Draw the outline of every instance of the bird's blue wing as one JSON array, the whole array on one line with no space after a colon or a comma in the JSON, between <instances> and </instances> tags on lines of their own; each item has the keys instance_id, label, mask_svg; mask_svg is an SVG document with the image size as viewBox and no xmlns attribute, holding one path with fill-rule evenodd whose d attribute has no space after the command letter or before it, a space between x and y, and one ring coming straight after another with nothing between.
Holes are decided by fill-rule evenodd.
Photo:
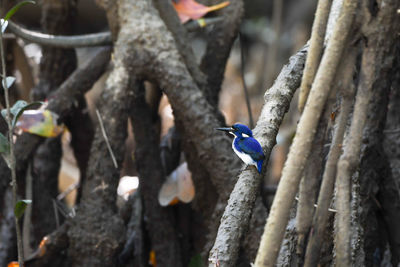
<instances>
[{"instance_id":1,"label":"bird's blue wing","mask_svg":"<svg viewBox=\"0 0 400 267\"><path fill-rule=\"evenodd\" d=\"M253 160L257 161L262 160L265 158L263 151L261 146L257 140L251 137L246 138L237 140L236 145L237 149L241 152L243 152L251 156Z\"/></svg>"}]
</instances>

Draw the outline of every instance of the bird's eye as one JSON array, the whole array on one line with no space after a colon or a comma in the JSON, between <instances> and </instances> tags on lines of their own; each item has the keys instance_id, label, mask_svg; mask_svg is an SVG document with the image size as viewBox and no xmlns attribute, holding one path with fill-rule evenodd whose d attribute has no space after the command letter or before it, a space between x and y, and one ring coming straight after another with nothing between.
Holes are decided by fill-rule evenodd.
<instances>
[{"instance_id":1,"label":"bird's eye","mask_svg":"<svg viewBox=\"0 0 400 267\"><path fill-rule=\"evenodd\" d=\"M245 138L249 137L249 135L242 133L242 137L246 137Z\"/></svg>"}]
</instances>

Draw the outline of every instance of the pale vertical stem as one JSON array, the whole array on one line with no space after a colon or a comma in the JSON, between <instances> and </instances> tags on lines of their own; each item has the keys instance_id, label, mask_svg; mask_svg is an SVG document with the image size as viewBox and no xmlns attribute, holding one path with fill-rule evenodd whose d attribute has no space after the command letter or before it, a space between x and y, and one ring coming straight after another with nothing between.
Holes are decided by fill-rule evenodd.
<instances>
[{"instance_id":1,"label":"pale vertical stem","mask_svg":"<svg viewBox=\"0 0 400 267\"><path fill-rule=\"evenodd\" d=\"M369 51L364 51L361 66L360 80L358 88L354 110L349 133L345 141L343 153L340 158L337 167L336 182L337 216L335 235L336 259L337 266L350 266L350 197L351 178L358 165L361 147L362 137L364 127L368 113L368 108L370 100L375 72L374 59L369 53Z\"/></svg>"},{"instance_id":2,"label":"pale vertical stem","mask_svg":"<svg viewBox=\"0 0 400 267\"><path fill-rule=\"evenodd\" d=\"M15 207L17 200L17 190L16 171L14 149L13 136L11 115L10 108L8 87L5 81L6 75L5 57L4 53L3 40L3 34L0 29L0 52L2 68L2 85L4 89L7 114L7 118L6 119L8 127L8 136L10 153L9 155L8 164L11 170L12 178L12 194L13 192L12 203L13 207ZM17 239L18 257L19 266L24 266L23 248L21 230L19 226L19 219L14 215L15 219Z\"/></svg>"},{"instance_id":3,"label":"pale vertical stem","mask_svg":"<svg viewBox=\"0 0 400 267\"><path fill-rule=\"evenodd\" d=\"M330 104L327 104L323 115L319 122L317 130L311 149L312 152L308 158L304 172L301 179L299 190L299 199L297 207L296 220L296 231L298 236L296 252L299 262L303 262L305 252L307 237L312 224L312 220L315 208L314 207L316 200L319 183L319 178L322 171L323 159L323 147L328 125L327 121L335 99L329 99Z\"/></svg>"},{"instance_id":4,"label":"pale vertical stem","mask_svg":"<svg viewBox=\"0 0 400 267\"><path fill-rule=\"evenodd\" d=\"M352 80L355 66L356 55L358 55L354 49L348 55L348 57L344 58L345 62L338 76L339 81L342 80L342 100L340 108L340 112L337 118L330 149L324 171L322 181L320 192L318 198L317 209L313 221L313 232L310 236L306 252L304 267L308 267L317 266L319 258L323 235L325 231L329 216L329 208L333 194L334 184L336 176L336 168L338 160L342 150L341 145L342 145L344 133L346 128L346 124L352 105L355 92L355 88L352 84Z\"/></svg>"},{"instance_id":5,"label":"pale vertical stem","mask_svg":"<svg viewBox=\"0 0 400 267\"><path fill-rule=\"evenodd\" d=\"M315 18L313 24L310 42L310 53L308 53L302 80L300 88L298 108L301 111L303 111L306 101L314 79L321 58L324 42L325 33L331 5L332 0L319 0L316 11Z\"/></svg>"},{"instance_id":6,"label":"pale vertical stem","mask_svg":"<svg viewBox=\"0 0 400 267\"><path fill-rule=\"evenodd\" d=\"M277 190L274 201L272 205L270 215L267 221L255 263L255 267L266 266L274 266L276 261L289 217L290 209L297 191L303 169L309 154L313 138L315 134L316 128L331 87L342 53L345 47L347 37L350 31L358 1L354 0L345 0L341 12L341 14L334 29L333 36L329 41L314 82L306 105L303 114L300 119L295 137L282 173L282 177Z\"/></svg>"}]
</instances>

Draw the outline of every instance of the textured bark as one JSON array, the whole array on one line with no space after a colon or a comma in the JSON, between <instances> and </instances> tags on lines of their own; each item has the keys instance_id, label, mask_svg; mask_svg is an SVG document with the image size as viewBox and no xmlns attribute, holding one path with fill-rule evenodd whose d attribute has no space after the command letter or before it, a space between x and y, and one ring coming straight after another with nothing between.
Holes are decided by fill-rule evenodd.
<instances>
[{"instance_id":1,"label":"textured bark","mask_svg":"<svg viewBox=\"0 0 400 267\"><path fill-rule=\"evenodd\" d=\"M205 95L211 105L217 106L219 98L219 94L224 75L226 63L233 43L238 33L241 20L243 13L243 0L232 0L228 6L218 12L223 18L222 22L216 25L208 34L208 38L206 52L201 63L201 68L207 76L207 79L209 88ZM217 0L212 0L211 3L217 3Z\"/></svg>"},{"instance_id":2,"label":"textured bark","mask_svg":"<svg viewBox=\"0 0 400 267\"><path fill-rule=\"evenodd\" d=\"M214 266L212 260L219 262L220 266L234 266L238 255L240 241L243 235L244 231L247 227L260 185L262 177L253 168L247 168L241 173L237 182L232 192L220 224L217 237L213 247L210 253L210 261L209 266ZM293 94L300 84L302 71L304 64L306 54L304 49L290 59L289 64L284 67L273 86L266 93L264 97L265 103L256 127L254 130L254 135L260 142L263 147L266 157L265 162L267 162L272 149L276 142L276 135L284 115L288 109Z\"/></svg>"},{"instance_id":3,"label":"textured bark","mask_svg":"<svg viewBox=\"0 0 400 267\"><path fill-rule=\"evenodd\" d=\"M46 139L43 144L38 147L33 157L32 180L33 184L32 189L33 193L32 206L32 214L31 216L32 228L31 242L34 248L40 243L44 236L56 229L56 218L53 207L53 202L56 198L58 194L58 173L60 168L62 152L60 138L52 138L50 139Z\"/></svg>"},{"instance_id":4,"label":"textured bark","mask_svg":"<svg viewBox=\"0 0 400 267\"><path fill-rule=\"evenodd\" d=\"M115 66L107 80L104 90L97 106L100 112L105 129L117 162L118 168L115 167L108 150L100 126L96 127L95 135L90 154L89 165L86 181L83 185L81 203L68 231L69 242L68 253L70 261L70 266L112 266L116 264L117 255L122 247L125 236L125 227L123 222L116 210L115 201L120 169L125 151L125 140L127 133L127 120L132 100L132 93L128 91L130 81L127 70L121 63L121 58L116 49L114 60Z\"/></svg>"},{"instance_id":5,"label":"textured bark","mask_svg":"<svg viewBox=\"0 0 400 267\"><path fill-rule=\"evenodd\" d=\"M273 203L271 208L271 212L267 222L256 261L256 266L273 266L279 253L279 249L284 233L285 227L288 221L289 211L297 191L300 178L302 172L310 151L311 142L314 136L317 124L322 112L322 109L329 94L329 90L332 82L343 50L345 49L346 39L352 24L354 12L357 6L357 1L345 1L344 7L341 11L341 16L337 23L332 37L329 42L319 68L304 111L300 119L297 129L295 137L282 173L282 177Z\"/></svg>"},{"instance_id":6,"label":"textured bark","mask_svg":"<svg viewBox=\"0 0 400 267\"><path fill-rule=\"evenodd\" d=\"M383 148L388 160L390 171L387 177L383 177L384 181L380 187L381 192L378 197L383 207L383 214L388 231L388 235L392 257L392 264L394 265L398 263L400 259L399 243L400 239L398 229L395 225L398 220L399 208L398 192L400 191L398 178L399 176L399 146L398 131L393 133L393 129L397 129L400 128L399 114L397 111L400 101L400 73L394 70L399 69L400 59L400 49L398 44L397 46L396 59L396 63L393 65L392 80L391 92L389 100L388 110L383 143Z\"/></svg>"},{"instance_id":7,"label":"textured bark","mask_svg":"<svg viewBox=\"0 0 400 267\"><path fill-rule=\"evenodd\" d=\"M44 46L42 53L43 55L41 59L39 78L39 83L33 90L33 100L42 100L47 98L50 92L55 90L74 70L76 67L76 57L73 49L64 49L48 47ZM71 34L73 25L74 18L76 14L76 0L64 0L60 1L48 0L44 0L42 4L42 15L41 22L44 33L57 34Z\"/></svg>"},{"instance_id":8,"label":"textured bark","mask_svg":"<svg viewBox=\"0 0 400 267\"><path fill-rule=\"evenodd\" d=\"M58 173L60 168L62 155L61 142L60 138L46 139L37 149L33 157L32 177L33 181L32 223L33 233L31 241L34 246L38 245L44 236L56 229L56 218L54 213L49 213L53 208L53 202L58 193ZM35 101L44 101L49 95L53 91L71 74L76 67L77 60L74 49L63 49L47 47L43 47L40 66L39 83L32 90L32 96ZM42 5L42 15L41 22L44 32L54 34L71 34L74 18L76 14L76 0L69 0L57 1L45 0Z\"/></svg>"},{"instance_id":9,"label":"textured bark","mask_svg":"<svg viewBox=\"0 0 400 267\"><path fill-rule=\"evenodd\" d=\"M135 158L138 171L141 178L141 192L143 196L144 214L147 218L146 227L149 233L151 242L151 247L155 251L157 263L163 266L183 266L180 253L180 249L177 234L174 228L174 223L172 209L161 207L158 202L158 192L162 185L165 179L161 163L159 147L159 131L157 130L158 118L153 121L153 114L147 105L145 100L143 87L137 84L132 88L134 95L134 101L133 101L130 115L134 132L136 144Z\"/></svg>"},{"instance_id":10,"label":"textured bark","mask_svg":"<svg viewBox=\"0 0 400 267\"><path fill-rule=\"evenodd\" d=\"M168 97L174 111L176 121L185 128L184 135L192 140L199 154L199 159L210 174L211 179L222 199L227 199L231 188L233 178L239 162L232 153L225 153L231 150L231 142L225 135L216 135L214 129L220 126L213 109L209 104L200 90L195 83L183 62L176 48L174 40L163 22L159 17L157 11L149 1L135 1L134 3L120 2L120 17L122 22L119 37L125 45L124 51L125 59L134 70L140 75L157 81Z\"/></svg>"},{"instance_id":11,"label":"textured bark","mask_svg":"<svg viewBox=\"0 0 400 267\"><path fill-rule=\"evenodd\" d=\"M323 149L326 142L326 134L328 127L328 123L331 112L332 103L336 99L330 99L329 103L326 105L324 113L320 120L313 142L311 149L312 152L308 159L299 188L299 198L296 217L296 230L298 234L298 240L296 252L298 257L299 262L303 265L306 245L311 227L313 217L315 209L314 204L316 203L318 186L319 186L320 182L321 171L324 164L324 158Z\"/></svg>"},{"instance_id":12,"label":"textured bark","mask_svg":"<svg viewBox=\"0 0 400 267\"><path fill-rule=\"evenodd\" d=\"M302 111L304 107L310 90L321 59L323 48L326 29L329 13L330 13L331 1L319 0L318 4L313 25L311 38L310 41L310 52L307 58L304 72L300 89L299 100L298 106L300 111Z\"/></svg>"},{"instance_id":13,"label":"textured bark","mask_svg":"<svg viewBox=\"0 0 400 267\"><path fill-rule=\"evenodd\" d=\"M342 98L339 116L337 118L335 125L330 149L323 174L321 187L318 198L318 206L314 216L311 235L310 234L305 257L305 266L315 266L318 262L322 247L320 245L324 236L330 215L328 210L331 202L334 188L334 184L336 176L336 166L341 153L341 146L348 118L352 105L355 92L355 87L352 83L353 75L355 67L355 63L357 54L355 49L349 49L349 56L344 59L342 67L338 73L337 79L339 86L338 90L341 92Z\"/></svg>"},{"instance_id":14,"label":"textured bark","mask_svg":"<svg viewBox=\"0 0 400 267\"><path fill-rule=\"evenodd\" d=\"M67 257L66 253L60 253L60 251L64 251L68 246L67 228L70 226L66 223L59 228L51 234L46 236L42 241L42 247L37 249L33 254L35 256L31 259L27 259L25 263L26 267L32 267L55 266L64 266L67 262Z\"/></svg>"},{"instance_id":15,"label":"textured bark","mask_svg":"<svg viewBox=\"0 0 400 267\"><path fill-rule=\"evenodd\" d=\"M1 201L3 202L2 215L0 222L1 222L0 227L0 266L7 266L9 262L17 260L17 243L15 231L14 213L13 211L11 186L0 196L2 197Z\"/></svg>"},{"instance_id":16,"label":"textured bark","mask_svg":"<svg viewBox=\"0 0 400 267\"><path fill-rule=\"evenodd\" d=\"M143 203L139 191L130 196L126 205L129 205L127 212L130 216L129 221L127 224L127 231L126 235L127 237L124 248L118 257L118 263L122 265L134 266L139 267L146 267L148 262L149 248L147 248L145 240L143 220Z\"/></svg>"},{"instance_id":17,"label":"textured bark","mask_svg":"<svg viewBox=\"0 0 400 267\"><path fill-rule=\"evenodd\" d=\"M205 74L201 71L198 65L189 40L187 35L187 31L180 21L174 8L171 1L159 0L154 0L154 3L158 10L161 17L164 21L169 30L173 35L178 49L187 67L198 87L202 89L203 91L207 90L207 82Z\"/></svg>"},{"instance_id":18,"label":"textured bark","mask_svg":"<svg viewBox=\"0 0 400 267\"><path fill-rule=\"evenodd\" d=\"M338 165L338 173L347 171L342 166L346 166L351 175L358 162L357 145L363 144L359 175L359 197L363 207L360 214L356 211L359 217L357 222L361 222L363 233L361 239L366 266L370 265L378 258L383 255L385 239L381 225L385 222L389 222L388 227L391 227L389 217L396 219L396 209L392 210L392 215L384 209L386 219L382 221L382 217L374 215L377 210L377 195L379 181L384 178L385 183L390 182L390 174L387 170L387 162L382 151L381 140L386 114L386 109L391 82L390 71L393 65L395 50L398 41L396 36L390 33L398 31L398 19L394 11L398 5L398 1L391 1L383 3L375 8L366 0L363 7L365 23L362 25L369 25L362 28L366 42L362 57L358 94L364 97L364 101L358 108L356 103L354 114L359 112L360 116L354 118L350 130L350 136L353 129L360 135L362 130L362 121L366 119L366 126L363 140L353 139L348 142L354 147L351 154L347 155L347 165ZM339 235L349 248L350 241L341 226ZM340 220L346 223L345 227L350 227L350 218L345 217ZM365 102L369 94L371 98L371 103L368 110L365 109L368 102ZM397 232L392 229L392 241L396 239ZM392 243L395 255L398 253L395 243ZM346 250L344 246L337 243L340 248ZM338 205L339 215L342 214ZM387 199L380 199L387 203ZM356 257L359 251L355 250ZM351 233L355 232L352 228ZM345 253L349 253L348 249Z\"/></svg>"}]
</instances>

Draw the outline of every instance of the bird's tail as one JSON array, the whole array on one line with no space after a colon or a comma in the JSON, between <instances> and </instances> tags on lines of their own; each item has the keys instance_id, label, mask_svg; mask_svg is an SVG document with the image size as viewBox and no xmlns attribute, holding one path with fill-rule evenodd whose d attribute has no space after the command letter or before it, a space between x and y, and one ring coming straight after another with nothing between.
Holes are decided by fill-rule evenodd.
<instances>
[{"instance_id":1,"label":"bird's tail","mask_svg":"<svg viewBox=\"0 0 400 267\"><path fill-rule=\"evenodd\" d=\"M263 160L258 160L257 163L257 169L260 174L261 174L263 162Z\"/></svg>"}]
</instances>

